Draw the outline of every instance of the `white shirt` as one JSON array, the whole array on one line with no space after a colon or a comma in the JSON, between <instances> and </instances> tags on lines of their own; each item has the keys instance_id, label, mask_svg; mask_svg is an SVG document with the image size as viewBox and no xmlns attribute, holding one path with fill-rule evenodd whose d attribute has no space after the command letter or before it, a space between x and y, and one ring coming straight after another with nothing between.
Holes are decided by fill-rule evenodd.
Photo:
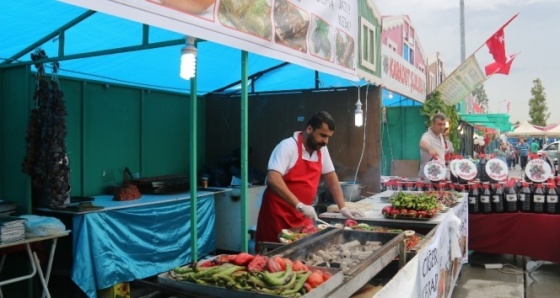
<instances>
[{"instance_id":1,"label":"white shirt","mask_svg":"<svg viewBox=\"0 0 560 298\"><path fill-rule=\"evenodd\" d=\"M429 129L423 134L421 138L421 142L424 141L428 143L431 148L437 152L438 157L439 161L445 163L445 152L446 154L445 145L445 141L442 135L436 135L432 132L431 128L427 128ZM433 158L428 152L420 149L420 156L421 158L420 163L420 167L418 175L421 178L426 178L424 174L424 166Z\"/></svg>"},{"instance_id":2,"label":"white shirt","mask_svg":"<svg viewBox=\"0 0 560 298\"><path fill-rule=\"evenodd\" d=\"M290 169L294 167L298 159L298 152L297 143L298 137L301 132L294 132L293 137L282 140L274 149L269 160L268 166L268 170L273 170L279 172L283 176L288 173ZM322 163L322 174L327 174L335 171L335 169L328 150L326 146L321 147ZM310 161L318 161L318 155L316 151L314 151L310 154L306 151L303 142L302 145L302 159Z\"/></svg>"}]
</instances>

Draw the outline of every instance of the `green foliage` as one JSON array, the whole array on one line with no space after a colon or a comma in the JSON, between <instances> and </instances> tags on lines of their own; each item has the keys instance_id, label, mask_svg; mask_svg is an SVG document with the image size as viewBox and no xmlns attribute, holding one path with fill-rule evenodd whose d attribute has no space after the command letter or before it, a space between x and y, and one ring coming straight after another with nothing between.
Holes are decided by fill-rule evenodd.
<instances>
[{"instance_id":1,"label":"green foliage","mask_svg":"<svg viewBox=\"0 0 560 298\"><path fill-rule=\"evenodd\" d=\"M548 109L546 102L546 94L542 85L541 81L538 77L537 79L532 81L534 85L531 89L532 98L530 98L529 103L529 116L531 117L531 121L530 121L533 125L546 126L546 122L549 118L551 114L547 113Z\"/></svg>"},{"instance_id":2,"label":"green foliage","mask_svg":"<svg viewBox=\"0 0 560 298\"><path fill-rule=\"evenodd\" d=\"M426 100L421 111L421 114L426 117L425 122L426 128L431 126L431 116L439 112L445 114L449 122L449 137L451 142L457 151L460 147L460 140L458 134L458 124L459 119L456 106L449 106L444 103L439 92L435 91L430 94Z\"/></svg>"},{"instance_id":3,"label":"green foliage","mask_svg":"<svg viewBox=\"0 0 560 298\"><path fill-rule=\"evenodd\" d=\"M475 96L476 96L476 101L480 106L484 108L484 111L488 111L488 102L489 100L485 91L484 86L483 84L472 91L472 95Z\"/></svg>"}]
</instances>

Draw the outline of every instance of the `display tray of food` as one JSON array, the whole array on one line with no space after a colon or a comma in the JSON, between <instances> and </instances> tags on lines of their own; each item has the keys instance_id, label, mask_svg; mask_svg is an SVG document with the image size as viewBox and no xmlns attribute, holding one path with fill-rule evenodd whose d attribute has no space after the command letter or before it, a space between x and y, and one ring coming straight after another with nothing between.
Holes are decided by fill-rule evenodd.
<instances>
[{"instance_id":1,"label":"display tray of food","mask_svg":"<svg viewBox=\"0 0 560 298\"><path fill-rule=\"evenodd\" d=\"M404 233L405 235L406 248L407 252L415 252L421 249L424 245L433 235L438 225L434 225L423 227L419 227L412 221L393 223L393 221L389 227L388 222L382 221L378 221L364 220L360 218L356 218L355 220L349 219L341 219L337 218L335 219L328 219L327 223L338 228L350 229L358 231L365 231L381 233L398 233L396 234Z\"/></svg>"},{"instance_id":2,"label":"display tray of food","mask_svg":"<svg viewBox=\"0 0 560 298\"><path fill-rule=\"evenodd\" d=\"M404 240L404 233L385 233L367 232L348 229L343 229L328 227L320 236L310 239L304 238L291 244L276 249L267 253L267 255L277 255L293 259L300 259L307 265L318 265L331 266L337 268L341 268L345 274L352 274L375 260L385 253L391 248Z\"/></svg>"},{"instance_id":3,"label":"display tray of food","mask_svg":"<svg viewBox=\"0 0 560 298\"><path fill-rule=\"evenodd\" d=\"M428 220L440 213L446 212L450 208L458 203L458 193L454 192L444 191L416 192L404 192L400 191L392 195L389 201L390 201L391 205L385 206L381 211L384 217L390 219Z\"/></svg>"},{"instance_id":4,"label":"display tray of food","mask_svg":"<svg viewBox=\"0 0 560 298\"><path fill-rule=\"evenodd\" d=\"M317 266L329 268L341 268L344 274L344 283L328 295L335 297L340 297L356 291L398 256L405 256L404 233L382 233L359 231L329 227L318 237L311 239L305 238L274 250L267 253L268 256L278 256L291 259L299 259L309 266Z\"/></svg>"},{"instance_id":5,"label":"display tray of food","mask_svg":"<svg viewBox=\"0 0 560 298\"><path fill-rule=\"evenodd\" d=\"M294 260L277 256L252 255L245 253L241 253L233 255L221 255L198 262L196 266L188 265L176 268L158 275L158 283L182 291L187 294L193 294L214 297L314 297L327 297L329 293L340 285L343 281L343 274L340 269L311 266L307 266L299 260Z\"/></svg>"}]
</instances>

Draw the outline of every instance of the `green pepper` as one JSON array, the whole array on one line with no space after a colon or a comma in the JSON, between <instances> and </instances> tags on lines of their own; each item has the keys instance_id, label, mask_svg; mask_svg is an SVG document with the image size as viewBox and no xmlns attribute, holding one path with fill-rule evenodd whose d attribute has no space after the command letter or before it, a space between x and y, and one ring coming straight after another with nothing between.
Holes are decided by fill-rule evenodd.
<instances>
[{"instance_id":1,"label":"green pepper","mask_svg":"<svg viewBox=\"0 0 560 298\"><path fill-rule=\"evenodd\" d=\"M261 279L254 275L250 274L249 276L248 274L248 282L254 286L257 287L264 288L268 286L261 280Z\"/></svg>"},{"instance_id":2,"label":"green pepper","mask_svg":"<svg viewBox=\"0 0 560 298\"><path fill-rule=\"evenodd\" d=\"M297 293L302 289L304 284L307 279L311 274L311 271L307 271L302 274L298 273L297 272L298 277L294 287L292 289L286 290L280 293L280 295L284 296L287 295L293 295Z\"/></svg>"},{"instance_id":3,"label":"green pepper","mask_svg":"<svg viewBox=\"0 0 560 298\"><path fill-rule=\"evenodd\" d=\"M275 289L289 289L293 288L296 283L297 277L297 273L293 272L292 271L291 278L285 285L279 286L275 286L271 288Z\"/></svg>"},{"instance_id":4,"label":"green pepper","mask_svg":"<svg viewBox=\"0 0 560 298\"><path fill-rule=\"evenodd\" d=\"M221 268L222 269L224 268L221 266L217 266L213 267L203 267L206 268L210 268L208 269L198 271L194 274L194 278L200 279L199 278L209 277L215 274L220 272Z\"/></svg>"},{"instance_id":5,"label":"green pepper","mask_svg":"<svg viewBox=\"0 0 560 298\"><path fill-rule=\"evenodd\" d=\"M291 280L292 276L294 273L290 264L286 264L286 270L285 270L283 275L276 277L272 275L268 272L263 272L261 275L261 279L266 283L269 285L274 286L280 286L284 285Z\"/></svg>"}]
</instances>

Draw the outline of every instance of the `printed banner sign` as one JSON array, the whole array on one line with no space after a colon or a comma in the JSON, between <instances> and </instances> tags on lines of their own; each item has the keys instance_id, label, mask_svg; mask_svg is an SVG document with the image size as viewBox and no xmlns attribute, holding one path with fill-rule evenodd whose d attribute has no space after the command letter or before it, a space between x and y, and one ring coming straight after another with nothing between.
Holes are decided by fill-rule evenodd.
<instances>
[{"instance_id":1,"label":"printed banner sign","mask_svg":"<svg viewBox=\"0 0 560 298\"><path fill-rule=\"evenodd\" d=\"M440 92L442 100L449 105L454 105L458 103L474 90L479 85L487 79L480 67L474 55L473 55L462 63L459 67L435 89Z\"/></svg>"},{"instance_id":2,"label":"printed banner sign","mask_svg":"<svg viewBox=\"0 0 560 298\"><path fill-rule=\"evenodd\" d=\"M405 96L419 102L424 103L426 99L426 75L387 46L383 44L381 47L383 56L382 61L382 81L385 88Z\"/></svg>"},{"instance_id":3,"label":"printed banner sign","mask_svg":"<svg viewBox=\"0 0 560 298\"><path fill-rule=\"evenodd\" d=\"M449 213L446 217L440 224L434 236L427 246L422 249L419 253L420 297L426 298L449 297L451 293L462 264L468 262L467 246L468 224L468 207L467 200L464 198L458 207L448 211ZM457 257L453 257L452 251L455 251Z\"/></svg>"},{"instance_id":4,"label":"printed banner sign","mask_svg":"<svg viewBox=\"0 0 560 298\"><path fill-rule=\"evenodd\" d=\"M357 81L358 77L356 73L358 41L358 6L356 1L342 0L338 1L330 0L304 1L294 0L61 0L69 3L113 15L207 40L328 73L344 78Z\"/></svg>"}]
</instances>

